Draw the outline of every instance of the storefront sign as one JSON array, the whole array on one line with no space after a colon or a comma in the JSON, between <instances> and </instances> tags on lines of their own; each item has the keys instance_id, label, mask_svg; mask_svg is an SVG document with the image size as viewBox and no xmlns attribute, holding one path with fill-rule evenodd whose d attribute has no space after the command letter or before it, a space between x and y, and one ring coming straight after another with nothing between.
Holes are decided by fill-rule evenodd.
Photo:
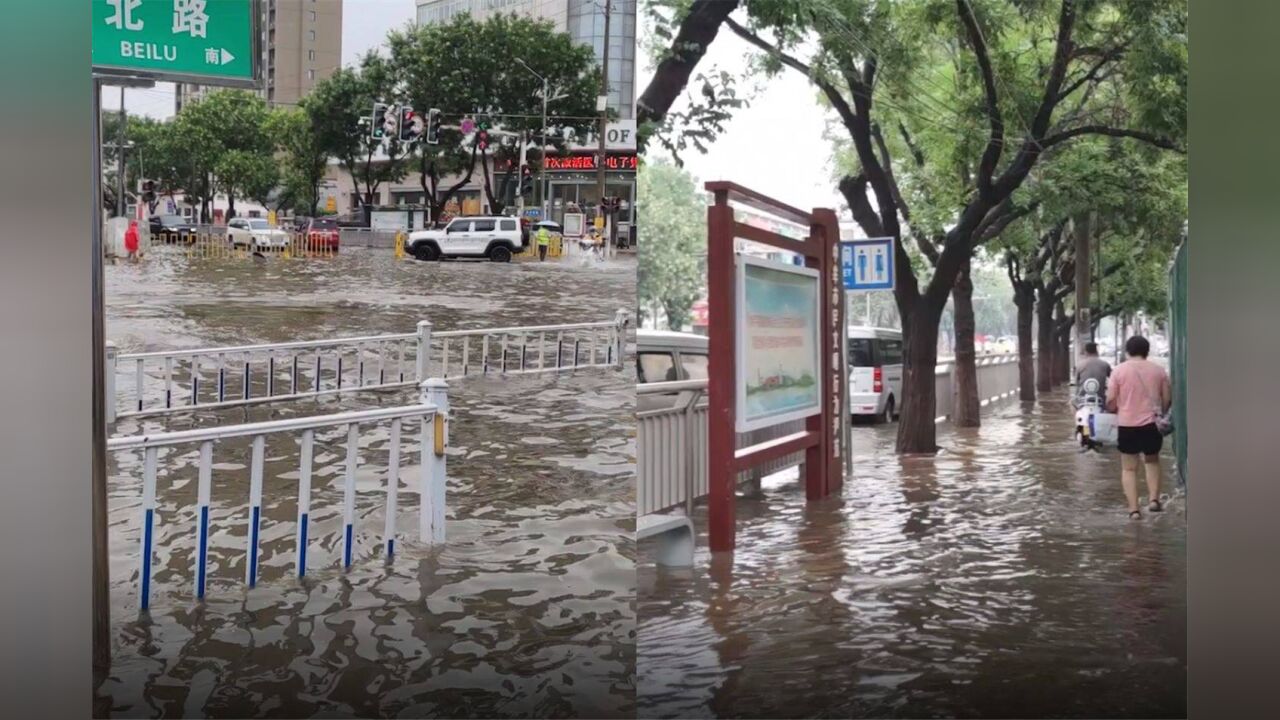
<instances>
[{"instance_id":1,"label":"storefront sign","mask_svg":"<svg viewBox=\"0 0 1280 720\"><path fill-rule=\"evenodd\" d=\"M606 150L636 151L636 121L632 119L619 119L606 124ZM580 137L575 134L571 128L566 130L566 140L571 150L598 149L598 143L594 125Z\"/></svg>"},{"instance_id":2,"label":"storefront sign","mask_svg":"<svg viewBox=\"0 0 1280 720\"><path fill-rule=\"evenodd\" d=\"M546 171L594 171L598 169L598 154L578 154L567 156L548 156L546 160ZM635 153L627 153L623 154L611 154L607 156L605 166L607 170L620 171L635 171L637 167L637 157Z\"/></svg>"},{"instance_id":3,"label":"storefront sign","mask_svg":"<svg viewBox=\"0 0 1280 720\"><path fill-rule=\"evenodd\" d=\"M819 275L817 270L778 263L747 256L737 256L737 318L736 376L737 408L736 431L745 432L819 414L822 409L819 323L820 311Z\"/></svg>"}]
</instances>

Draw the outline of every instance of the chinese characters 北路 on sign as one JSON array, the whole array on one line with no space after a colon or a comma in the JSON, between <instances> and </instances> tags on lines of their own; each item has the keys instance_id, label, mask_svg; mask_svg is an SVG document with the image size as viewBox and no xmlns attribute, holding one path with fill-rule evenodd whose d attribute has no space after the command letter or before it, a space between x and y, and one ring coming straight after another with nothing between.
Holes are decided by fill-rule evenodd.
<instances>
[{"instance_id":1,"label":"chinese characters \u5317\u8def on sign","mask_svg":"<svg viewBox=\"0 0 1280 720\"><path fill-rule=\"evenodd\" d=\"M250 87L257 83L256 0L93 0L92 61L95 71L110 74Z\"/></svg>"},{"instance_id":2,"label":"chinese characters \u5317\u8def on sign","mask_svg":"<svg viewBox=\"0 0 1280 720\"><path fill-rule=\"evenodd\" d=\"M819 275L817 270L769 261L743 255L737 258L737 325L736 430L745 432L819 414L822 407L822 387L820 365L820 306Z\"/></svg>"}]
</instances>

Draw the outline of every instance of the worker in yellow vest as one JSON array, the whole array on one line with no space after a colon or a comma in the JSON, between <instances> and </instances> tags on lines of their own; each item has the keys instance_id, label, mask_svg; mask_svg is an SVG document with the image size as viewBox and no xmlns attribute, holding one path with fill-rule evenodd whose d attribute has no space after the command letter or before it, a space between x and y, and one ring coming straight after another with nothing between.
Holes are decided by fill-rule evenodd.
<instances>
[{"instance_id":1,"label":"worker in yellow vest","mask_svg":"<svg viewBox=\"0 0 1280 720\"><path fill-rule=\"evenodd\" d=\"M545 261L549 248L551 236L546 227L542 226L538 230L535 236L538 250L539 261Z\"/></svg>"}]
</instances>

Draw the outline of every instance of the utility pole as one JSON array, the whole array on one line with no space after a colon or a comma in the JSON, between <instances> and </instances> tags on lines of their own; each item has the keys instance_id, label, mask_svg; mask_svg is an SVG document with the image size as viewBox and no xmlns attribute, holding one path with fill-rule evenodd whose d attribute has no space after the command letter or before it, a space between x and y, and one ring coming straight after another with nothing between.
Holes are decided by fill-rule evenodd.
<instances>
[{"instance_id":1,"label":"utility pole","mask_svg":"<svg viewBox=\"0 0 1280 720\"><path fill-rule=\"evenodd\" d=\"M1092 341L1092 319L1090 310L1091 286L1093 276L1090 265L1095 217L1093 211L1085 211L1073 217L1072 224L1075 246L1075 322L1074 333L1076 346L1071 355L1073 369L1076 359L1083 354L1085 343Z\"/></svg>"},{"instance_id":2,"label":"utility pole","mask_svg":"<svg viewBox=\"0 0 1280 720\"><path fill-rule=\"evenodd\" d=\"M600 114L598 125L597 195L601 214L606 218L604 230L605 257L610 257L613 252L612 223L608 219L609 213L605 207L606 187L607 131L608 114L610 33L611 19L611 0L605 0L604 12L605 16L602 61L602 72L601 87L598 103Z\"/></svg>"},{"instance_id":3,"label":"utility pole","mask_svg":"<svg viewBox=\"0 0 1280 720\"><path fill-rule=\"evenodd\" d=\"M125 197L124 193L125 181L124 177L125 173L124 146L126 118L125 101L125 86L120 86L119 126L117 137L117 172L116 195L116 217L123 217L125 213Z\"/></svg>"}]
</instances>

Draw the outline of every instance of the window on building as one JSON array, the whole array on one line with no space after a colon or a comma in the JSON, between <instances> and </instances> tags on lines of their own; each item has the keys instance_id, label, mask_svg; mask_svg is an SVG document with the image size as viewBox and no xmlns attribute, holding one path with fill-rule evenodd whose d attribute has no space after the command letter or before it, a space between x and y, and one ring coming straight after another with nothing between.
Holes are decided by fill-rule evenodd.
<instances>
[{"instance_id":1,"label":"window on building","mask_svg":"<svg viewBox=\"0 0 1280 720\"><path fill-rule=\"evenodd\" d=\"M308 60L310 61L314 61L315 59L315 51L313 50L308 50Z\"/></svg>"},{"instance_id":2,"label":"window on building","mask_svg":"<svg viewBox=\"0 0 1280 720\"><path fill-rule=\"evenodd\" d=\"M316 39L316 34L315 30L310 30L309 33L309 40L311 41L315 41Z\"/></svg>"},{"instance_id":3,"label":"window on building","mask_svg":"<svg viewBox=\"0 0 1280 720\"><path fill-rule=\"evenodd\" d=\"M313 69L308 69L307 74L308 80L314 80L315 78L315 70Z\"/></svg>"},{"instance_id":4,"label":"window on building","mask_svg":"<svg viewBox=\"0 0 1280 720\"><path fill-rule=\"evenodd\" d=\"M310 20L314 23L317 19L317 15L316 11L312 10L311 12L310 10Z\"/></svg>"}]
</instances>

